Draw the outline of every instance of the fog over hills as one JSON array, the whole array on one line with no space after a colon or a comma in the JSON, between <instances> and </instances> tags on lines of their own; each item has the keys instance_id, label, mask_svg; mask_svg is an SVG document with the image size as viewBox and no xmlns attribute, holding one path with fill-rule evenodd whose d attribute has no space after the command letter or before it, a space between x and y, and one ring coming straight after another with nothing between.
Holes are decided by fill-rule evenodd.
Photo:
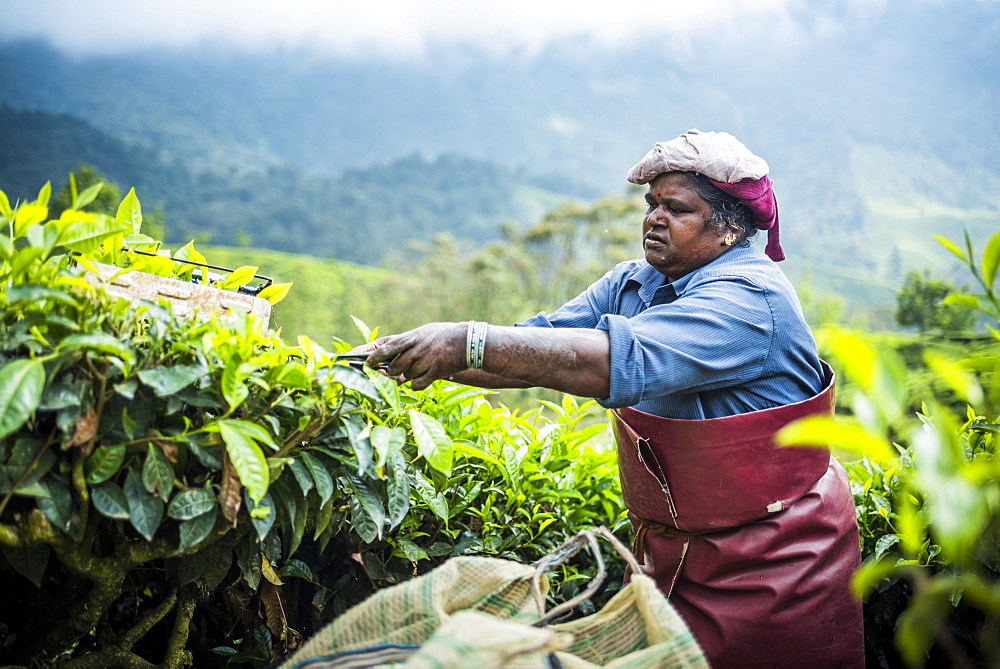
<instances>
[{"instance_id":1,"label":"fog over hills","mask_svg":"<svg viewBox=\"0 0 1000 669\"><path fill-rule=\"evenodd\" d=\"M624 192L626 170L654 144L693 127L730 131L769 161L779 200L789 271L825 276L831 290L856 291L858 281L891 291L908 267L932 267L947 276L956 266L928 236L932 233L959 239L966 224L979 241L1000 225L1000 85L1000 3L969 1L791 3L786 26L748 25L745 34L703 32L680 41L647 34L624 47L603 45L587 38L557 40L527 55L439 43L417 58L339 58L304 49L234 50L213 45L184 50L163 48L107 55L71 55L33 40L0 42L0 101L13 109L66 114L168 163L180 161L193 174L212 173L228 178L288 169L303 179L342 181L347 170L391 183L394 161L419 154L427 163L444 154L489 162L534 188L584 198ZM294 203L305 210L319 205L303 199ZM474 199L463 204L473 211L484 206ZM374 189L363 197L383 197Z\"/></svg>"}]
</instances>

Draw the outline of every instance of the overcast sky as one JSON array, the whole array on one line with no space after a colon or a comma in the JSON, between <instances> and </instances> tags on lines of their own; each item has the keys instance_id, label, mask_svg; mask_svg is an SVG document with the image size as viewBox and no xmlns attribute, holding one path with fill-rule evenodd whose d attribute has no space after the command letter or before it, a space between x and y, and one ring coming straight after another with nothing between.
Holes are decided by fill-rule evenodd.
<instances>
[{"instance_id":1,"label":"overcast sky","mask_svg":"<svg viewBox=\"0 0 1000 669\"><path fill-rule=\"evenodd\" d=\"M655 39L676 48L692 37L707 34L719 36L731 30L746 30L748 26L764 26L773 39L796 39L802 32L833 31L883 10L889 0L662 0L653 3L612 0L493 0L268 0L0 0L0 39L42 37L63 49L82 53L118 52L151 47L178 47L205 42L254 50L277 48L306 48L348 57L362 57L375 53L385 56L408 57L421 54L427 46L438 44L470 44L491 53L534 52L552 39L584 36L611 47L635 43L640 36L653 39L644 48L660 48ZM812 17L804 27L802 17Z\"/></svg>"}]
</instances>

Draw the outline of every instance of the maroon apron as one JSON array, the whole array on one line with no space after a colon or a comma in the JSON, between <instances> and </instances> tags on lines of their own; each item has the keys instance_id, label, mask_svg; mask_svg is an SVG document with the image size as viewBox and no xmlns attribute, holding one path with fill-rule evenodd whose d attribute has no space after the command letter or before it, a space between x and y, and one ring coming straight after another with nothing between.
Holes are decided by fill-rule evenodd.
<instances>
[{"instance_id":1,"label":"maroon apron","mask_svg":"<svg viewBox=\"0 0 1000 669\"><path fill-rule=\"evenodd\" d=\"M824 364L828 384L819 395L799 403L734 416L703 420L667 419L628 408L615 410L613 424L618 450L624 500L636 533L636 555L688 624L713 666L822 667L864 667L862 603L849 593L849 580L860 564L860 546L854 506L846 474L826 447L774 447L773 434L790 421L812 414L831 414L834 406L834 373Z\"/></svg>"}]
</instances>

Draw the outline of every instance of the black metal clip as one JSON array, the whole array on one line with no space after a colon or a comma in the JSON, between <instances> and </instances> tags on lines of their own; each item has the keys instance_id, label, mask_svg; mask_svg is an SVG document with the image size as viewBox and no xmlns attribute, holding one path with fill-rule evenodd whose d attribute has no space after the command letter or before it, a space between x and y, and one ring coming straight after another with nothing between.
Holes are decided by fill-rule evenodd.
<instances>
[{"instance_id":1,"label":"black metal clip","mask_svg":"<svg viewBox=\"0 0 1000 669\"><path fill-rule=\"evenodd\" d=\"M273 278L255 274L253 278L262 280L265 282L255 286L243 285L237 287L236 292L256 296L263 290L273 284ZM228 273L233 273L233 269L198 262L185 259L170 257L171 261L184 263L196 266L200 268L216 270ZM200 283L204 275L199 269L194 271L192 281L194 283ZM134 249L124 249L138 254L157 257L157 253L136 250ZM224 277L217 275L214 279L211 273L208 273L209 282L213 283ZM195 272L197 275L195 279Z\"/></svg>"}]
</instances>

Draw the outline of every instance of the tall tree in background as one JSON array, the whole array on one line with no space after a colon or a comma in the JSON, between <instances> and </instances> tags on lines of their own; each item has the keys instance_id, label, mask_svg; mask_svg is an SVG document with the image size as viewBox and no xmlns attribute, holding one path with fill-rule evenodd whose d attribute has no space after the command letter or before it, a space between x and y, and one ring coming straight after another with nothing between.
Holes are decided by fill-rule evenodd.
<instances>
[{"instance_id":1,"label":"tall tree in background","mask_svg":"<svg viewBox=\"0 0 1000 669\"><path fill-rule=\"evenodd\" d=\"M82 164L69 176L75 183L75 188L69 181L57 192L52 201L52 215L57 218L62 212L73 205L73 191L80 193L97 183L102 183L103 186L93 201L85 208L89 211L115 216L118 205L122 198L119 188L109 179L98 172L93 166Z\"/></svg>"},{"instance_id":2,"label":"tall tree in background","mask_svg":"<svg viewBox=\"0 0 1000 669\"><path fill-rule=\"evenodd\" d=\"M57 192L52 201L52 213L55 218L73 205L74 193L79 194L99 182L102 186L94 199L83 208L87 211L115 216L118 205L122 198L120 189L116 184L91 165L81 164L69 177L63 187ZM165 237L164 221L166 217L162 203L158 203L152 211L144 211L143 227L147 234L155 239L161 239Z\"/></svg>"},{"instance_id":3,"label":"tall tree in background","mask_svg":"<svg viewBox=\"0 0 1000 669\"><path fill-rule=\"evenodd\" d=\"M915 326L921 334L932 330L953 333L971 329L975 321L975 313L968 309L942 304L942 300L955 290L952 283L943 279L931 277L928 269L922 273L910 270L897 296L896 322L903 327Z\"/></svg>"}]
</instances>

